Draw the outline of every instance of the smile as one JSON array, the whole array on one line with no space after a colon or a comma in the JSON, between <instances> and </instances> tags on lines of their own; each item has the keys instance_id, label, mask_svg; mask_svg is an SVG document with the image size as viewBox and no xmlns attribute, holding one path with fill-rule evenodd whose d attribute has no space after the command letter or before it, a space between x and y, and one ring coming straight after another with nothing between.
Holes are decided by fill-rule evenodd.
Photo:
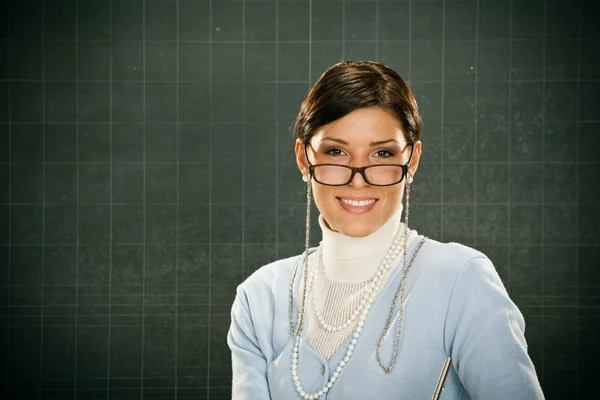
<instances>
[{"instance_id":1,"label":"smile","mask_svg":"<svg viewBox=\"0 0 600 400\"><path fill-rule=\"evenodd\" d=\"M365 213L373 209L378 199L374 198L363 199L359 200L343 198L338 196L337 199L343 209L351 213L356 214L360 214Z\"/></svg>"},{"instance_id":2,"label":"smile","mask_svg":"<svg viewBox=\"0 0 600 400\"><path fill-rule=\"evenodd\" d=\"M354 206L361 206L369 205L375 202L376 200L377 199L363 200L359 201L340 198L341 201L347 204Z\"/></svg>"}]
</instances>

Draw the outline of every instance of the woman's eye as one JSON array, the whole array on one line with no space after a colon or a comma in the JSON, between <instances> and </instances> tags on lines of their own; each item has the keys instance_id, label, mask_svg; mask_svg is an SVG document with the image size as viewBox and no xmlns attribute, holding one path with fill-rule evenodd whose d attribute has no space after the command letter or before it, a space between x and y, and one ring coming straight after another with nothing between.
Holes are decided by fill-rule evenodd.
<instances>
[{"instance_id":1,"label":"woman's eye","mask_svg":"<svg viewBox=\"0 0 600 400\"><path fill-rule=\"evenodd\" d=\"M342 151L340 149L336 148L334 148L327 150L325 153L329 155L334 155L332 156L341 155L342 153Z\"/></svg>"},{"instance_id":2,"label":"woman's eye","mask_svg":"<svg viewBox=\"0 0 600 400\"><path fill-rule=\"evenodd\" d=\"M378 157L382 157L385 158L393 156L393 153L388 150L381 150L376 153Z\"/></svg>"}]
</instances>

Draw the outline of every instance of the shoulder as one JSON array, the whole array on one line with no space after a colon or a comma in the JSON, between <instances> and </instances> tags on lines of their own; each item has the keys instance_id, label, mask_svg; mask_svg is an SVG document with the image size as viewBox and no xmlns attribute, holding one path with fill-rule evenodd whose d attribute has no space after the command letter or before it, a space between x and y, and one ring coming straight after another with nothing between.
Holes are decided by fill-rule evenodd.
<instances>
[{"instance_id":1,"label":"shoulder","mask_svg":"<svg viewBox=\"0 0 600 400\"><path fill-rule=\"evenodd\" d=\"M423 247L422 261L436 274L441 275L446 281L455 281L469 265L478 264L487 264L491 265L491 262L487 255L479 250L466 245L454 242L441 242L434 239L428 238Z\"/></svg>"},{"instance_id":2,"label":"shoulder","mask_svg":"<svg viewBox=\"0 0 600 400\"><path fill-rule=\"evenodd\" d=\"M469 299L474 302L489 299L490 292L494 292L503 297L509 297L506 288L494 264L486 254L479 250L469 246L453 242L443 243L429 238L423 246L423 254L418 257L423 268L428 286L440 294L445 293L449 302L456 304L458 297L462 300Z\"/></svg>"},{"instance_id":3,"label":"shoulder","mask_svg":"<svg viewBox=\"0 0 600 400\"><path fill-rule=\"evenodd\" d=\"M448 300L448 313L472 313L482 316L495 312L508 313L514 313L517 319L521 318L517 308L510 298L505 286L498 273L496 267L487 255L479 250L459 243L444 243L434 240L428 240L429 247L425 254L431 267L430 271L436 276L430 280L445 288L445 292L449 295ZM452 322L452 317L449 317L449 322Z\"/></svg>"},{"instance_id":4,"label":"shoulder","mask_svg":"<svg viewBox=\"0 0 600 400\"><path fill-rule=\"evenodd\" d=\"M271 357L273 349L281 349L289 338L289 316L290 286L295 267L299 261L297 276L295 280L296 289L301 278L305 258L302 254L276 260L259 268L238 286L231 313L232 323L236 323L251 336L255 337L267 359Z\"/></svg>"}]
</instances>

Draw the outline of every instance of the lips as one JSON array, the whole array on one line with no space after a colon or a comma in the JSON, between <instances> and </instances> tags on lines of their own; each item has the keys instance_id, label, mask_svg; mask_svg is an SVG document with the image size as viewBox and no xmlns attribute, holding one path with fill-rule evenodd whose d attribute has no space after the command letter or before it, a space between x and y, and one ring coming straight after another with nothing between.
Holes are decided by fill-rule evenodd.
<instances>
[{"instance_id":1,"label":"lips","mask_svg":"<svg viewBox=\"0 0 600 400\"><path fill-rule=\"evenodd\" d=\"M348 212L354 214L362 214L370 211L374 208L378 201L378 198L347 198L337 197L338 202L343 209Z\"/></svg>"}]
</instances>

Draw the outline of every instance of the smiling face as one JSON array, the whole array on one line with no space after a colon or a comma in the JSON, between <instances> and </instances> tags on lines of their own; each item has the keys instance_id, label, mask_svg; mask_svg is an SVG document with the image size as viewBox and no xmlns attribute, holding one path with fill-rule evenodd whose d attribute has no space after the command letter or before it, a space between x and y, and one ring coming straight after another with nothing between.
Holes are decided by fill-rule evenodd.
<instances>
[{"instance_id":1,"label":"smiling face","mask_svg":"<svg viewBox=\"0 0 600 400\"><path fill-rule=\"evenodd\" d=\"M389 112L380 108L370 107L357 109L336 121L318 128L312 137L307 148L308 157L311 164L339 164L356 167L381 164L406 164L410 158L411 147L407 142L402 130L400 121ZM312 180L313 195L316 205L331 230L353 237L361 237L371 234L382 226L399 208L403 195L406 178L397 184L389 186L373 186L365 182L361 174L356 173L350 183L344 186L326 186ZM298 166L303 175L309 174L302 141L298 139L295 147ZM409 173L414 176L421 154L421 142L415 142Z\"/></svg>"}]
</instances>

